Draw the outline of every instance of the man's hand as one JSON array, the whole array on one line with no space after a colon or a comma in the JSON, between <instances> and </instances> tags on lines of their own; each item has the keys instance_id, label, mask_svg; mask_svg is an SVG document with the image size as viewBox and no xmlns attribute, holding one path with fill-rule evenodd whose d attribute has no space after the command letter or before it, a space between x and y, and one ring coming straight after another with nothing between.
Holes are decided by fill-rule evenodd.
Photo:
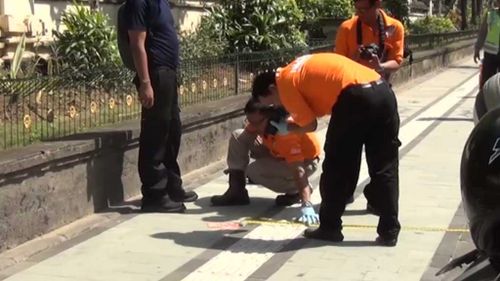
<instances>
[{"instance_id":1,"label":"man's hand","mask_svg":"<svg viewBox=\"0 0 500 281\"><path fill-rule=\"evenodd\" d=\"M300 211L301 211L301 216L296 220L307 225L318 224L319 222L319 217L317 213L315 212L314 208L310 202L305 202L307 203L303 203L303 204Z\"/></svg>"},{"instance_id":2,"label":"man's hand","mask_svg":"<svg viewBox=\"0 0 500 281\"><path fill-rule=\"evenodd\" d=\"M288 126L288 122L284 119L283 119L278 122L273 121L269 121L271 122L269 123L279 131L277 133L281 135L285 135L289 133Z\"/></svg>"},{"instance_id":3,"label":"man's hand","mask_svg":"<svg viewBox=\"0 0 500 281\"><path fill-rule=\"evenodd\" d=\"M476 49L474 51L474 62L477 63L478 63L479 60L480 62L480 51Z\"/></svg>"},{"instance_id":4,"label":"man's hand","mask_svg":"<svg viewBox=\"0 0 500 281\"><path fill-rule=\"evenodd\" d=\"M367 66L373 69L378 72L382 67L379 57L375 54L373 54L372 57L372 59L367 62Z\"/></svg>"},{"instance_id":5,"label":"man's hand","mask_svg":"<svg viewBox=\"0 0 500 281\"><path fill-rule=\"evenodd\" d=\"M150 82L146 82L146 83L141 82L139 89L139 99L143 107L148 109L152 107L154 104L154 93Z\"/></svg>"}]
</instances>

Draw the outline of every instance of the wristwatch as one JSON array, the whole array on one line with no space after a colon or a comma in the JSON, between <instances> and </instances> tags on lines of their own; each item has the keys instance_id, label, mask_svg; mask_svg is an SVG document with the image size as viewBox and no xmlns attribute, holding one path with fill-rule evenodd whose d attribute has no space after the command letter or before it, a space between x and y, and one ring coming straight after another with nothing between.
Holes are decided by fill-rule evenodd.
<instances>
[{"instance_id":1,"label":"wristwatch","mask_svg":"<svg viewBox=\"0 0 500 281\"><path fill-rule=\"evenodd\" d=\"M381 66L380 67L376 69L376 73L377 72L380 74L384 74L385 72L385 67Z\"/></svg>"}]
</instances>

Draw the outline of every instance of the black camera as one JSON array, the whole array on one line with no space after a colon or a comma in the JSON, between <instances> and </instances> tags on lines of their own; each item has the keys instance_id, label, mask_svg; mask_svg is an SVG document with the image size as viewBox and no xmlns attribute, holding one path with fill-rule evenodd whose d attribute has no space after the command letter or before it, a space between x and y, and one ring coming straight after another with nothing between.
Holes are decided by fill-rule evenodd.
<instances>
[{"instance_id":1,"label":"black camera","mask_svg":"<svg viewBox=\"0 0 500 281\"><path fill-rule=\"evenodd\" d=\"M372 44L365 46L361 46L359 47L360 53L360 58L364 60L372 60L374 54L375 55L379 56L378 55L380 49L378 45L373 43Z\"/></svg>"},{"instance_id":2,"label":"black camera","mask_svg":"<svg viewBox=\"0 0 500 281\"><path fill-rule=\"evenodd\" d=\"M283 107L278 107L274 106L270 105L272 106L267 106L260 108L260 112L268 119L268 123L267 125L264 133L270 135L276 135L278 131L276 127L275 127L269 122L273 121L277 123L288 118L289 114Z\"/></svg>"}]
</instances>

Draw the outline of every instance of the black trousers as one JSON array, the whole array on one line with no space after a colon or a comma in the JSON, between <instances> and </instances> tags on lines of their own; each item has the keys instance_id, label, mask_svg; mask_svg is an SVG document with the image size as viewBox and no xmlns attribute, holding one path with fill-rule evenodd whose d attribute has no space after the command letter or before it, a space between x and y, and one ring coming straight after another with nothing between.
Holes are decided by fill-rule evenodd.
<instances>
[{"instance_id":1,"label":"black trousers","mask_svg":"<svg viewBox=\"0 0 500 281\"><path fill-rule=\"evenodd\" d=\"M182 133L177 88L177 76L174 70L167 68L159 68L150 71L150 77L154 93L154 105L151 109L142 108L141 119L141 126L138 169L142 185L142 191L143 197L147 197L151 199L160 199L172 190L182 188L182 182L180 170L177 160ZM137 78L135 82L138 86Z\"/></svg>"},{"instance_id":2,"label":"black trousers","mask_svg":"<svg viewBox=\"0 0 500 281\"><path fill-rule=\"evenodd\" d=\"M487 80L498 72L500 71L500 54L495 55L487 53L484 53L483 65L482 66L481 74L480 89L482 89L482 87Z\"/></svg>"},{"instance_id":3,"label":"black trousers","mask_svg":"<svg viewBox=\"0 0 500 281\"><path fill-rule=\"evenodd\" d=\"M368 88L354 86L344 90L333 108L325 142L325 158L323 162L323 171L320 181L320 191L322 199L320 210L320 227L329 230L337 231L342 229L342 222L341 217L345 209L347 199L353 195L358 181L361 161L362 148L365 144L367 163L372 187L377 193L372 199L381 212L377 232L382 236L388 238L397 237L401 228L398 219L399 180L398 170L399 162L398 155L400 143L398 136L400 122L395 95L387 83L384 82L378 85L374 84Z\"/></svg>"}]
</instances>

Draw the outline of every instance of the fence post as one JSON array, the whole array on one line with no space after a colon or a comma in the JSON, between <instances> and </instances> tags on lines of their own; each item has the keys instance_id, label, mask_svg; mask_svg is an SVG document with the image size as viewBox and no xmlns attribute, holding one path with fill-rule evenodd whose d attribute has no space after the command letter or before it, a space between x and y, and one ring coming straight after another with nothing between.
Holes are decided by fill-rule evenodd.
<instances>
[{"instance_id":1,"label":"fence post","mask_svg":"<svg viewBox=\"0 0 500 281\"><path fill-rule=\"evenodd\" d=\"M239 93L239 85L240 67L240 63L239 54L240 53L236 52L235 56L234 78L235 84L235 95L238 95Z\"/></svg>"}]
</instances>

